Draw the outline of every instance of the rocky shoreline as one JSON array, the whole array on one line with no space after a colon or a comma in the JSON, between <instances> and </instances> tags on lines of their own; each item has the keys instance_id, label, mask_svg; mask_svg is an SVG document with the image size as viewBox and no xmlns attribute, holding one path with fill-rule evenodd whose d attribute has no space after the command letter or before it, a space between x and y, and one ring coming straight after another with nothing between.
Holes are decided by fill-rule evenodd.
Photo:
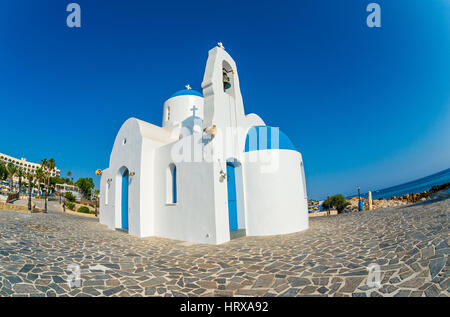
<instances>
[{"instance_id":1,"label":"rocky shoreline","mask_svg":"<svg viewBox=\"0 0 450 317\"><path fill-rule=\"evenodd\" d=\"M407 194L398 197L394 196L392 198L388 199L381 198L377 200L373 200L372 205L372 210L393 207L401 206L422 201L425 201L429 199L438 198L431 196L436 196L442 191L446 190L450 188L450 182L445 184L439 185L431 187L430 190L419 193L411 194ZM358 197L353 197L347 201L350 203L343 211L344 213L349 212L353 212L358 211ZM363 197L364 206L364 210L369 210L369 200Z\"/></svg>"}]
</instances>

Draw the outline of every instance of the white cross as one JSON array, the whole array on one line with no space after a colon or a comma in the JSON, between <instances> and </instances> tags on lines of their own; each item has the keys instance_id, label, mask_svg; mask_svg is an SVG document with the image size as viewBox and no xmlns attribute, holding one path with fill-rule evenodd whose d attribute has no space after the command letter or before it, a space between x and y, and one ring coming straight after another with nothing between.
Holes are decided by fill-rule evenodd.
<instances>
[{"instance_id":1,"label":"white cross","mask_svg":"<svg viewBox=\"0 0 450 317\"><path fill-rule=\"evenodd\" d=\"M193 111L193 116L195 116L195 111L199 109L194 105L193 108L189 109L192 111Z\"/></svg>"},{"instance_id":2,"label":"white cross","mask_svg":"<svg viewBox=\"0 0 450 317\"><path fill-rule=\"evenodd\" d=\"M192 89L189 84L184 87L188 90L191 90Z\"/></svg>"}]
</instances>

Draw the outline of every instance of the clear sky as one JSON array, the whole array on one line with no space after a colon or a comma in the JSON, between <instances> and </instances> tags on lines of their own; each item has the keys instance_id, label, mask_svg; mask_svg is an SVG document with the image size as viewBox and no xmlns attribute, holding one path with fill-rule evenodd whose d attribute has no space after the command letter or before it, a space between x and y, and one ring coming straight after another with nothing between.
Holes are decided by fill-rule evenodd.
<instances>
[{"instance_id":1,"label":"clear sky","mask_svg":"<svg viewBox=\"0 0 450 317\"><path fill-rule=\"evenodd\" d=\"M106 168L116 133L127 118L135 117L160 126L163 102L173 93L188 84L199 90L209 49L221 41L237 63L246 113L258 113L268 125L279 126L292 140L304 158L309 198L321 199L328 194L354 194L357 184L364 191L384 188L431 174L450 167L450 0L415 0L377 1L381 7L381 28L367 28L366 21L368 0L238 1L209 1L16 0L2 0L0 4L0 95L1 123L0 152L38 162L44 157L53 157L64 176L70 169L75 177L93 177L98 185L99 179L93 172L98 168ZM65 7L72 1L81 5L82 28L67 28Z\"/></svg>"}]
</instances>

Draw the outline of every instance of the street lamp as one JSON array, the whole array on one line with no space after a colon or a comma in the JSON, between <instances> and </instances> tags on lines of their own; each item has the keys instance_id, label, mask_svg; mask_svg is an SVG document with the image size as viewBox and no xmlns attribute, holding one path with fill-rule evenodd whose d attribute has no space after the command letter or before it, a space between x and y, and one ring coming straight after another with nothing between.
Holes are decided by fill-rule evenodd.
<instances>
[{"instance_id":1,"label":"street lamp","mask_svg":"<svg viewBox=\"0 0 450 317\"><path fill-rule=\"evenodd\" d=\"M328 193L327 195L328 204L327 209L327 215L331 214L330 213L330 200L329 199L330 197Z\"/></svg>"},{"instance_id":2,"label":"street lamp","mask_svg":"<svg viewBox=\"0 0 450 317\"><path fill-rule=\"evenodd\" d=\"M96 197L95 208L95 216L98 217L98 195L94 196Z\"/></svg>"},{"instance_id":3,"label":"street lamp","mask_svg":"<svg viewBox=\"0 0 450 317\"><path fill-rule=\"evenodd\" d=\"M31 185L29 185L28 202L28 209L30 212L30 214L32 209L31 206L32 208L31 192ZM31 183L31 180L28 181Z\"/></svg>"}]
</instances>

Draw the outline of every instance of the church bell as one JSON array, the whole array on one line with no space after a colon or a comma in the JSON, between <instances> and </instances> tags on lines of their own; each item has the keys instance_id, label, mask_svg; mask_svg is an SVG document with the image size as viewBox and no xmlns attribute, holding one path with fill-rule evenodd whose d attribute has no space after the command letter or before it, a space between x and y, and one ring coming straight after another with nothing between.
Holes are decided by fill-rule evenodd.
<instances>
[{"instance_id":1,"label":"church bell","mask_svg":"<svg viewBox=\"0 0 450 317\"><path fill-rule=\"evenodd\" d=\"M229 89L231 87L231 83L229 78L227 74L224 71L223 76L223 80L224 90Z\"/></svg>"}]
</instances>

